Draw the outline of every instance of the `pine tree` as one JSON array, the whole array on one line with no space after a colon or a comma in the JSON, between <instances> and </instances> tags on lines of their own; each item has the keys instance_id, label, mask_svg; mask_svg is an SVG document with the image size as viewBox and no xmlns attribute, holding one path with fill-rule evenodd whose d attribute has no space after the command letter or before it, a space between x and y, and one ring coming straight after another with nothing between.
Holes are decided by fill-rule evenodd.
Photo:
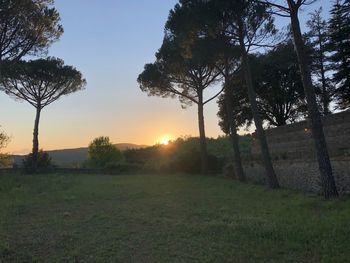
<instances>
[{"instance_id":1,"label":"pine tree","mask_svg":"<svg viewBox=\"0 0 350 263\"><path fill-rule=\"evenodd\" d=\"M277 14L281 16L290 18L294 46L298 59L299 66L306 98L308 111L308 119L314 141L318 165L319 167L321 183L323 190L323 194L326 199L335 198L339 196L336 186L327 146L323 129L323 125L317 103L315 90L312 81L312 79L308 56L307 48L301 30L299 15L301 8L314 2L314 0L306 1L308 0L286 0L285 4L276 4L275 1L269 0L264 0L265 4L271 7L272 13Z\"/></svg>"},{"instance_id":2,"label":"pine tree","mask_svg":"<svg viewBox=\"0 0 350 263\"><path fill-rule=\"evenodd\" d=\"M330 37L329 48L333 53L331 57L332 64L332 68L334 71L333 79L337 85L336 88L339 109L345 109L350 107L350 0L340 1L342 0L337 0L334 4L331 13L332 16L329 22L329 33Z\"/></svg>"},{"instance_id":3,"label":"pine tree","mask_svg":"<svg viewBox=\"0 0 350 263\"><path fill-rule=\"evenodd\" d=\"M327 48L328 36L328 26L326 21L322 17L322 7L312 13L310 19L306 22L309 29L306 35L309 41L309 45L311 46L312 50L311 54L312 62L311 69L314 76L316 80L316 84L323 115L327 115L331 113L330 104L334 99L335 87L331 79L330 69L329 62L330 62L329 53Z\"/></svg>"}]
</instances>

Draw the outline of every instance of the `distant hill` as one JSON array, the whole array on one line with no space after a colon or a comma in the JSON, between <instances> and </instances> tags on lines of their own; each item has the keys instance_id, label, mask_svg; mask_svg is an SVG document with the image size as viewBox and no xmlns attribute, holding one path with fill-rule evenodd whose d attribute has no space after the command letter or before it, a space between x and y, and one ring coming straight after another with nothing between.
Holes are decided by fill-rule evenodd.
<instances>
[{"instance_id":1,"label":"distant hill","mask_svg":"<svg viewBox=\"0 0 350 263\"><path fill-rule=\"evenodd\" d=\"M52 159L52 162L56 165L60 167L72 167L76 166L80 164L86 160L88 155L88 148L86 147L84 148L79 148L69 149L57 150L47 151ZM128 143L120 143L115 145L119 150L123 151L129 149L137 149L149 147L145 145L139 145ZM24 156L22 155L15 155L13 156L15 164L21 166Z\"/></svg>"}]
</instances>

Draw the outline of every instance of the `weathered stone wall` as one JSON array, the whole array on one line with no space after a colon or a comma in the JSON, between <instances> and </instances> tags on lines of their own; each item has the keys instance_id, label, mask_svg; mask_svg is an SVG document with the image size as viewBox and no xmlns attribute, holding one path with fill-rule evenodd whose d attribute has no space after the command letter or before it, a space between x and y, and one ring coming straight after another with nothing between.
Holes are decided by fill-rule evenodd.
<instances>
[{"instance_id":1,"label":"weathered stone wall","mask_svg":"<svg viewBox=\"0 0 350 263\"><path fill-rule=\"evenodd\" d=\"M321 191L319 176L319 171L314 148L314 144L307 121L297 123L272 129L266 131L266 134L275 170L282 187L306 191L317 192ZM350 111L334 114L323 119L325 135L336 181L338 188L341 193L350 193ZM246 162L244 166L247 177L252 180L258 182L264 182L265 178L264 168L259 160L260 152L259 142L253 134L252 152L253 160Z\"/></svg>"}]
</instances>

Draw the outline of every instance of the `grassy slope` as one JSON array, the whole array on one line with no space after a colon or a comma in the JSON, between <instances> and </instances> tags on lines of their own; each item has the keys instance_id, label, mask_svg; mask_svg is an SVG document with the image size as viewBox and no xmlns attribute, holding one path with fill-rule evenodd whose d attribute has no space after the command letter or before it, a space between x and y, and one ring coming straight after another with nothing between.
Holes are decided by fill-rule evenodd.
<instances>
[{"instance_id":1,"label":"grassy slope","mask_svg":"<svg viewBox=\"0 0 350 263\"><path fill-rule=\"evenodd\" d=\"M0 177L0 262L175 262L350 262L350 200L345 200L326 202L319 197L311 195L306 196L289 191L269 191L262 186L245 185L222 178L174 176L134 176L127 177L81 176Z\"/></svg>"}]
</instances>

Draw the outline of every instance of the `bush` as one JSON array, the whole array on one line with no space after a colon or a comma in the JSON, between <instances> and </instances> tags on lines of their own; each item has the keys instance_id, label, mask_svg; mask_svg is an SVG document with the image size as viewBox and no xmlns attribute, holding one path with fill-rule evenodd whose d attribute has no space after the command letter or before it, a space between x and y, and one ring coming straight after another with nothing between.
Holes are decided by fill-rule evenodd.
<instances>
[{"instance_id":1,"label":"bush","mask_svg":"<svg viewBox=\"0 0 350 263\"><path fill-rule=\"evenodd\" d=\"M140 149L130 149L123 152L127 164L135 165L138 167L143 167L143 172L155 173L186 173L197 174L201 172L201 160L199 138L191 137L183 137L170 142L168 145L157 145ZM225 136L215 139L211 138L207 138L208 154L208 164L209 172L214 173L221 173L225 164L233 159L233 154L232 144L230 138ZM251 136L240 136L240 147L243 160L251 157Z\"/></svg>"},{"instance_id":2,"label":"bush","mask_svg":"<svg viewBox=\"0 0 350 263\"><path fill-rule=\"evenodd\" d=\"M0 167L9 167L12 165L13 161L11 157L7 154L6 153L2 153L0 152ZM6 133L0 130L0 151L4 148L5 148L10 140L10 139L6 134Z\"/></svg>"},{"instance_id":3,"label":"bush","mask_svg":"<svg viewBox=\"0 0 350 263\"><path fill-rule=\"evenodd\" d=\"M38 170L43 169L47 169L51 167L52 167L51 157L50 157L48 153L43 151L44 150L40 150L38 153L37 168ZM32 153L28 155L27 155L23 161L23 167L25 171L25 172L30 173L34 172L34 164L33 159L33 155Z\"/></svg>"},{"instance_id":4,"label":"bush","mask_svg":"<svg viewBox=\"0 0 350 263\"><path fill-rule=\"evenodd\" d=\"M90 168L111 169L115 168L122 164L124 160L122 153L111 143L109 137L98 137L91 142L88 148L88 159L85 165Z\"/></svg>"},{"instance_id":5,"label":"bush","mask_svg":"<svg viewBox=\"0 0 350 263\"><path fill-rule=\"evenodd\" d=\"M166 145L158 145L144 149L132 150L127 150L125 154L127 162L138 163L138 162L143 163L143 169L147 172L155 172L160 173L164 172L169 173L182 173L199 174L201 171L201 155L199 147L199 138L181 138ZM215 156L215 155L209 152L208 155L208 167L210 172L220 172L222 168L225 158Z\"/></svg>"},{"instance_id":6,"label":"bush","mask_svg":"<svg viewBox=\"0 0 350 263\"><path fill-rule=\"evenodd\" d=\"M14 162L13 159L14 158L11 158L8 154L4 154L0 153L0 167L9 168L7 167L12 167Z\"/></svg>"}]
</instances>

